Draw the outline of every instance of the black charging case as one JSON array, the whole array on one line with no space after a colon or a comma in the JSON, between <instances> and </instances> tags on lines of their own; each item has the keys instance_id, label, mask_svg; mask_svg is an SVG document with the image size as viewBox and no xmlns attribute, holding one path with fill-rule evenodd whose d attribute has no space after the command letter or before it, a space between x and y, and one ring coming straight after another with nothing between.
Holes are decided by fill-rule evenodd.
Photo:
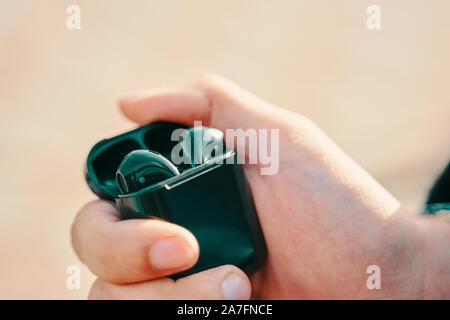
<instances>
[{"instance_id":1,"label":"black charging case","mask_svg":"<svg viewBox=\"0 0 450 320\"><path fill-rule=\"evenodd\" d=\"M123 134L98 142L89 153L85 168L85 178L92 191L102 199L115 201L123 219L133 219L157 217L185 227L193 233L199 242L200 256L195 266L188 270L173 276L177 278L221 265L232 264L251 274L263 263L266 255L266 247L250 190L241 165L237 163L237 155L235 150L228 150L221 156L193 168L179 167L180 175L155 184L133 193L125 195L120 193L116 180L116 172L123 158L133 150L146 149L158 152L170 160L171 152L178 141L171 141L172 132L177 128L188 128L182 124L167 122L154 122Z\"/></svg>"}]
</instances>

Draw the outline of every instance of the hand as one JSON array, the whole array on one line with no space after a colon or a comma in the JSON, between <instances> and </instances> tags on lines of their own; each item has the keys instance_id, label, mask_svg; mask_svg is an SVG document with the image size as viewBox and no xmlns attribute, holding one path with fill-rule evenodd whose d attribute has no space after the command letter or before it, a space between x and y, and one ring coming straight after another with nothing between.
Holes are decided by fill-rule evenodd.
<instances>
[{"instance_id":1,"label":"hand","mask_svg":"<svg viewBox=\"0 0 450 320\"><path fill-rule=\"evenodd\" d=\"M251 279L254 297L264 299L321 298L416 298L424 295L423 279L425 268L419 257L421 238L416 222L404 213L398 201L339 149L318 127L304 117L267 103L220 77L208 75L191 85L183 87L149 90L122 100L119 105L126 116L140 125L159 120L172 121L192 125L194 120L201 120L204 125L224 130L228 128L259 129L280 129L280 157L279 172L274 175L260 175L260 165L245 165L245 173L249 182L268 248L268 256L264 265ZM73 225L73 244L80 257L98 277L91 291L90 298L194 299L213 298L249 299L251 292L250 282L243 272L232 266L224 266L202 272L174 281L164 277L189 268L194 265L198 257L198 244L191 233L179 226L159 220L135 220L119 221L117 210L107 201L95 201L83 207ZM382 278L382 290L370 290L366 288L367 267L374 264L380 266Z\"/></svg>"}]
</instances>

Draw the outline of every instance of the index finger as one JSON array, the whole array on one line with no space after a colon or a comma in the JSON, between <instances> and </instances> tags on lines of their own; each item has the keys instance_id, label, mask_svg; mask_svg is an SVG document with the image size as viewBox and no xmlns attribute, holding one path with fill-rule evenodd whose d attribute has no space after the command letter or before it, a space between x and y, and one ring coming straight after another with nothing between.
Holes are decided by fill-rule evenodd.
<instances>
[{"instance_id":1,"label":"index finger","mask_svg":"<svg viewBox=\"0 0 450 320\"><path fill-rule=\"evenodd\" d=\"M190 125L195 121L202 121L203 125L213 127L224 131L228 128L256 128L269 119L274 119L274 107L231 82L219 76L207 75L188 86L169 88L159 88L141 91L121 100L119 104L122 111L129 119L141 125L158 120L177 122Z\"/></svg>"}]
</instances>

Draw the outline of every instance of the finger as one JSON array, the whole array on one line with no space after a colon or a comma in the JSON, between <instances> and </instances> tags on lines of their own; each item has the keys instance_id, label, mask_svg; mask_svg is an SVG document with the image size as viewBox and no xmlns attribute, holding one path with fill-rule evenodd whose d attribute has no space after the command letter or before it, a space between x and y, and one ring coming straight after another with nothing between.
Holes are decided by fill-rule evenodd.
<instances>
[{"instance_id":1,"label":"finger","mask_svg":"<svg viewBox=\"0 0 450 320\"><path fill-rule=\"evenodd\" d=\"M192 125L194 121L202 121L203 125L210 126L223 130L236 127L253 127L258 123L256 117L262 114L264 119L271 113L273 114L272 106L243 89L222 77L209 75L200 78L191 85L186 87L153 89L137 93L121 100L120 107L123 113L131 120L141 125L154 121L161 120L177 122Z\"/></svg>"},{"instance_id":2,"label":"finger","mask_svg":"<svg viewBox=\"0 0 450 320\"><path fill-rule=\"evenodd\" d=\"M207 122L209 117L210 111L209 101L207 95L201 90L197 88L187 87L181 88L160 88L143 91L120 100L119 104L122 111L129 119L141 125L154 121L162 120L190 124L195 120Z\"/></svg>"},{"instance_id":3,"label":"finger","mask_svg":"<svg viewBox=\"0 0 450 320\"><path fill-rule=\"evenodd\" d=\"M89 299L143 299L150 300L173 299L192 299L196 300L213 299L240 300L250 299L251 295L251 285L247 276L239 269L230 265L226 265L191 275L176 281L167 278L159 279L138 284L124 285L116 285L98 279L94 284L89 294Z\"/></svg>"},{"instance_id":4,"label":"finger","mask_svg":"<svg viewBox=\"0 0 450 320\"><path fill-rule=\"evenodd\" d=\"M198 259L199 249L196 239L189 231L177 225L156 219L119 220L119 214L116 208L110 202L99 200L88 204L78 213L72 228L72 243L81 260L101 279L116 283L128 283L155 279L185 270L193 266Z\"/></svg>"}]
</instances>

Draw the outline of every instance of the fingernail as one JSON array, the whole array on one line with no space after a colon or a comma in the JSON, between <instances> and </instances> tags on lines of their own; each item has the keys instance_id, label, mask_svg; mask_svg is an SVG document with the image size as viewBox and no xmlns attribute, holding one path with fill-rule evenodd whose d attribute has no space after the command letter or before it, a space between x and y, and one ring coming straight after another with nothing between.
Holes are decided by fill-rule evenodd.
<instances>
[{"instance_id":1,"label":"fingernail","mask_svg":"<svg viewBox=\"0 0 450 320\"><path fill-rule=\"evenodd\" d=\"M250 288L248 282L238 274L232 273L223 281L221 286L222 288L223 298L226 300L246 300L250 298Z\"/></svg>"},{"instance_id":2,"label":"fingernail","mask_svg":"<svg viewBox=\"0 0 450 320\"><path fill-rule=\"evenodd\" d=\"M174 237L160 240L151 246L149 253L150 262L155 268L163 270L166 269L173 269L187 267L193 264L195 258L195 254L194 249L186 240L180 238Z\"/></svg>"}]
</instances>

